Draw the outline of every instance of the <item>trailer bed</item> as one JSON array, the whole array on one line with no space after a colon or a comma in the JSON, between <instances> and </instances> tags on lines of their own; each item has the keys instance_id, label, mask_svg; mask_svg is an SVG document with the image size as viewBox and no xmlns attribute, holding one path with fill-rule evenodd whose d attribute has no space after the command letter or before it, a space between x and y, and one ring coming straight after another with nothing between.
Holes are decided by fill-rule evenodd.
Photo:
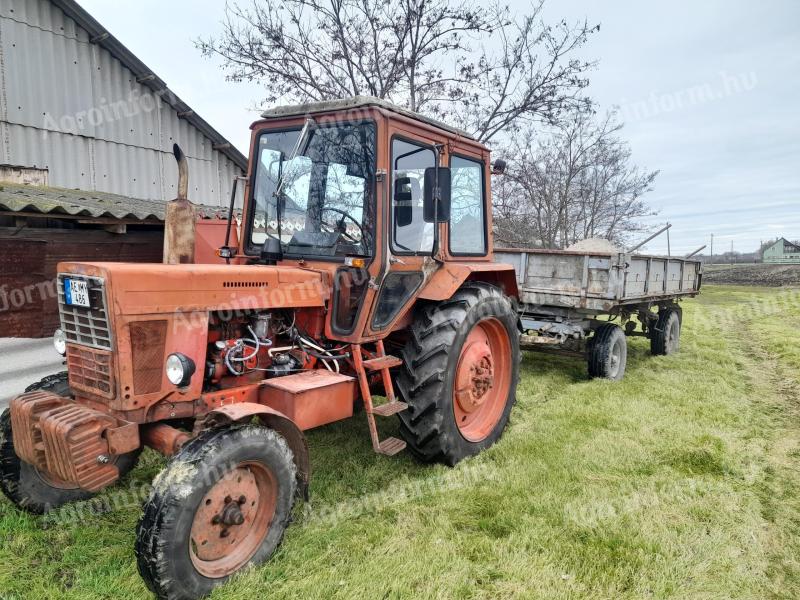
<instances>
[{"instance_id":1,"label":"trailer bed","mask_svg":"<svg viewBox=\"0 0 800 600\"><path fill-rule=\"evenodd\" d=\"M655 304L694 296L699 293L702 276L702 263L697 260L651 255L535 249L503 249L495 251L495 261L510 264L515 268L521 303L525 308L546 307L572 309L584 314L597 314L610 313L623 306L630 305Z\"/></svg>"}]
</instances>

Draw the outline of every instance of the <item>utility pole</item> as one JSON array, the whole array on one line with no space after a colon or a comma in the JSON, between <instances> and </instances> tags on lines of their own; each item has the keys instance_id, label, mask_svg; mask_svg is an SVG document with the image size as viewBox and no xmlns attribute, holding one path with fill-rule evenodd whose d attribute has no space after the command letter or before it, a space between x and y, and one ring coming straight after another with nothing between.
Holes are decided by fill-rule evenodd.
<instances>
[{"instance_id":1,"label":"utility pole","mask_svg":"<svg viewBox=\"0 0 800 600\"><path fill-rule=\"evenodd\" d=\"M710 251L710 264L713 265L714 260L713 245L714 235L712 232L711 236Z\"/></svg>"}]
</instances>

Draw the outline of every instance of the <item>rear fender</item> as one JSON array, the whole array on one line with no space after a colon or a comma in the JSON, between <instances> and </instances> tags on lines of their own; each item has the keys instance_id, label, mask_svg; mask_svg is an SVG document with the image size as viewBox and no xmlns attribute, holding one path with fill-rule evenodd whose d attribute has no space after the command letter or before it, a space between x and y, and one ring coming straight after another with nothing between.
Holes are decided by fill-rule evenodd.
<instances>
[{"instance_id":1,"label":"rear fender","mask_svg":"<svg viewBox=\"0 0 800 600\"><path fill-rule=\"evenodd\" d=\"M515 298L519 297L516 274L512 265L508 264L489 262L477 262L473 263L445 263L434 273L419 295L421 299L436 301L443 301L452 297L465 281L483 281L497 286L508 296Z\"/></svg>"},{"instance_id":2,"label":"rear fender","mask_svg":"<svg viewBox=\"0 0 800 600\"><path fill-rule=\"evenodd\" d=\"M305 500L309 500L309 486L311 473L309 452L306 439L299 427L288 417L282 413L271 408L257 403L244 402L220 407L210 412L206 418L205 423L208 428L226 426L234 423L247 421L257 416L262 424L274 430L283 436L292 451L297 472L299 490Z\"/></svg>"}]
</instances>

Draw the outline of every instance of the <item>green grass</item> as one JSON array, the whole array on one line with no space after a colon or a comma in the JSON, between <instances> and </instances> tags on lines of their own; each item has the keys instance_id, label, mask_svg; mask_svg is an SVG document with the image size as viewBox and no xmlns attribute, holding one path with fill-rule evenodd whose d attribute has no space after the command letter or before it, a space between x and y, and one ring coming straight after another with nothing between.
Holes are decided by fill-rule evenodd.
<instances>
[{"instance_id":1,"label":"green grass","mask_svg":"<svg viewBox=\"0 0 800 600\"><path fill-rule=\"evenodd\" d=\"M589 381L580 361L526 354L518 397L509 428L497 446L453 469L417 465L405 454L389 459L372 454L363 417L309 433L313 469L311 506L299 506L283 544L268 565L251 570L214 594L216 599L301 598L793 598L800 597L800 343L800 295L797 291L751 288L706 287L699 298L685 303L681 353L668 357L650 357L646 339L631 339L627 377L621 382ZM140 598L147 593L137 574L132 548L139 509L133 504L62 525L21 513L0 499L0 598ZM151 453L120 487L140 489L160 469L162 461Z\"/></svg>"}]
</instances>

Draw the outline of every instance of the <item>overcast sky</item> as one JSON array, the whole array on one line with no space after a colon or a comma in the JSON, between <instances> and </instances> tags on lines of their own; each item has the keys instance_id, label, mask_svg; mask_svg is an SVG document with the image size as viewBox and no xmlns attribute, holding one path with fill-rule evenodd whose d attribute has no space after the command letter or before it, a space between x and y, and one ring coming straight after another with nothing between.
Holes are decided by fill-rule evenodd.
<instances>
[{"instance_id":1,"label":"overcast sky","mask_svg":"<svg viewBox=\"0 0 800 600\"><path fill-rule=\"evenodd\" d=\"M687 252L707 242L711 233L715 233L715 253L731 248L745 252L756 249L760 240L781 236L800 239L800 2L794 0L738 1L706 1L674 0L668 4L627 0L601 2L586 0L549 0L547 18L587 19L602 26L583 52L584 57L599 60L588 91L604 110L619 105L625 125L624 136L630 141L637 165L661 171L647 202L660 213L653 222L672 222L672 252ZM217 32L224 9L224 0L79 0L81 4L169 85L187 103L246 154L250 124L259 115L253 108L263 94L257 85L228 83L216 64L201 57L191 40ZM647 246L651 252L666 252L666 242L662 238ZM513 0L514 10L524 11L528 3Z\"/></svg>"}]
</instances>

